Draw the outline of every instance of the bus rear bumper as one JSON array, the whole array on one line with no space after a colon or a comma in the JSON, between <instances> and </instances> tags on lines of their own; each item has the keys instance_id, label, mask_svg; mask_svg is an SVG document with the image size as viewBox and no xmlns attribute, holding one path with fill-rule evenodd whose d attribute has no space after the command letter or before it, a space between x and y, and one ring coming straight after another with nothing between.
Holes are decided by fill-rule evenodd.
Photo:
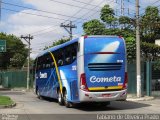
<instances>
[{"instance_id":1,"label":"bus rear bumper","mask_svg":"<svg viewBox=\"0 0 160 120\"><path fill-rule=\"evenodd\" d=\"M80 91L79 98L80 96L80 102L102 102L109 101L122 100L126 100L127 96L127 89L119 91L117 91L100 92L89 92L81 90Z\"/></svg>"}]
</instances>

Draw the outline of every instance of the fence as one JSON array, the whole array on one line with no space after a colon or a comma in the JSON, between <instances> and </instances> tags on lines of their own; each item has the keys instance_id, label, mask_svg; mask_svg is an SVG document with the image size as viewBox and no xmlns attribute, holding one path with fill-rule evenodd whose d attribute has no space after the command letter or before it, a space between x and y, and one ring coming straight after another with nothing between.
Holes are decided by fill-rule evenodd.
<instances>
[{"instance_id":1,"label":"fence","mask_svg":"<svg viewBox=\"0 0 160 120\"><path fill-rule=\"evenodd\" d=\"M160 96L160 62L158 65L157 62L144 62L142 63L141 64L141 72L142 88L141 86L142 93L143 95L154 96ZM2 71L4 72L0 72L0 85L1 83L3 87L9 88L22 87L26 87L27 85L27 71ZM128 64L128 93L136 94L137 87L136 76L136 65L135 63L133 64ZM30 77L30 87L33 87L33 74L31 74Z\"/></svg>"},{"instance_id":2,"label":"fence","mask_svg":"<svg viewBox=\"0 0 160 120\"><path fill-rule=\"evenodd\" d=\"M141 77L142 83L141 81L142 88L141 86L142 94L142 95L153 96L160 96L160 62L158 65L157 62L144 62L142 63L141 64ZM128 67L128 93L136 94L137 87L136 70L136 64L129 64Z\"/></svg>"},{"instance_id":3,"label":"fence","mask_svg":"<svg viewBox=\"0 0 160 120\"><path fill-rule=\"evenodd\" d=\"M22 71L18 70L20 71L4 71L0 72L0 82L1 80L0 84L5 88L13 88L26 87L27 83L27 73L26 71ZM32 74L30 78L30 85L31 87L33 83Z\"/></svg>"}]
</instances>

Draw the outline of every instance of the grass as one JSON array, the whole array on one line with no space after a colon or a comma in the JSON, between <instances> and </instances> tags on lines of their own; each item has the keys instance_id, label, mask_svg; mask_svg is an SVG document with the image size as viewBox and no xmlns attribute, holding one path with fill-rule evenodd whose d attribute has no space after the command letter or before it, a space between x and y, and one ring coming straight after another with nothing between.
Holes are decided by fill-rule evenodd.
<instances>
[{"instance_id":1,"label":"grass","mask_svg":"<svg viewBox=\"0 0 160 120\"><path fill-rule=\"evenodd\" d=\"M6 96L0 96L0 106L4 106L13 104L14 103L10 97Z\"/></svg>"}]
</instances>

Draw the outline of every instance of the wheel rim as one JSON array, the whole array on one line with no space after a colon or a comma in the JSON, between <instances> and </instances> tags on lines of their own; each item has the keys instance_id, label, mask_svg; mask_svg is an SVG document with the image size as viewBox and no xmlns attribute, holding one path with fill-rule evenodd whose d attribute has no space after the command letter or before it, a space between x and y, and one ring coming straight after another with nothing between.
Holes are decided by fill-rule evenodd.
<instances>
[{"instance_id":1,"label":"wheel rim","mask_svg":"<svg viewBox=\"0 0 160 120\"><path fill-rule=\"evenodd\" d=\"M37 95L39 98L40 95L39 90L37 90Z\"/></svg>"},{"instance_id":2,"label":"wheel rim","mask_svg":"<svg viewBox=\"0 0 160 120\"><path fill-rule=\"evenodd\" d=\"M61 94L62 93L58 92L58 102L60 103L62 100Z\"/></svg>"},{"instance_id":3,"label":"wheel rim","mask_svg":"<svg viewBox=\"0 0 160 120\"><path fill-rule=\"evenodd\" d=\"M65 106L68 102L67 101L67 93L65 91L64 100Z\"/></svg>"}]
</instances>

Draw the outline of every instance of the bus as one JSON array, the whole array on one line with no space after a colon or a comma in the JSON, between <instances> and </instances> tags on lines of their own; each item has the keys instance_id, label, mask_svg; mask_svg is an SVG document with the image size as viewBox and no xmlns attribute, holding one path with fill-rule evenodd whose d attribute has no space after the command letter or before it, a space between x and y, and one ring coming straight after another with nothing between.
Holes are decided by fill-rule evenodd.
<instances>
[{"instance_id":1,"label":"bus","mask_svg":"<svg viewBox=\"0 0 160 120\"><path fill-rule=\"evenodd\" d=\"M123 38L119 36L82 36L82 37L69 41L60 45L50 48L44 51L37 56L35 60L35 82L34 89L35 87L35 92L39 98L43 96L57 99L59 104L70 108L73 104L77 103L88 102L92 102L106 104L110 103L110 101L121 100L125 100L127 96L127 82L128 82L126 66L126 49L125 42Z\"/></svg>"}]
</instances>

